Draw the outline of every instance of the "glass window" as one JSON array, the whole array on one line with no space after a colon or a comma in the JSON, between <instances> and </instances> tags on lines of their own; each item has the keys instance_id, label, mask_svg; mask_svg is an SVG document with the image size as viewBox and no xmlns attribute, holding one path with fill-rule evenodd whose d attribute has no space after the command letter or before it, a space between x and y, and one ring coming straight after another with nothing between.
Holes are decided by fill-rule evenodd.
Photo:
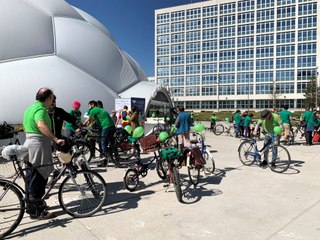
<instances>
[{"instance_id":1,"label":"glass window","mask_svg":"<svg viewBox=\"0 0 320 240\"><path fill-rule=\"evenodd\" d=\"M203 19L203 28L208 28L217 27L218 23L218 19L215 17L213 18L209 18Z\"/></svg>"},{"instance_id":2,"label":"glass window","mask_svg":"<svg viewBox=\"0 0 320 240\"><path fill-rule=\"evenodd\" d=\"M317 27L317 16L311 16L309 17L302 17L298 19L298 27L299 29L304 28L308 28Z\"/></svg>"},{"instance_id":3,"label":"glass window","mask_svg":"<svg viewBox=\"0 0 320 240\"><path fill-rule=\"evenodd\" d=\"M200 53L196 53L192 54L187 54L186 57L186 62L189 63L199 63L200 61L200 55L201 57Z\"/></svg>"},{"instance_id":4,"label":"glass window","mask_svg":"<svg viewBox=\"0 0 320 240\"><path fill-rule=\"evenodd\" d=\"M267 83L265 84L256 84L256 94L270 94L272 93L273 85L272 83Z\"/></svg>"},{"instance_id":5,"label":"glass window","mask_svg":"<svg viewBox=\"0 0 320 240\"><path fill-rule=\"evenodd\" d=\"M200 66L199 64L195 65L187 65L186 68L186 74L199 74L200 72L201 67Z\"/></svg>"},{"instance_id":6,"label":"glass window","mask_svg":"<svg viewBox=\"0 0 320 240\"><path fill-rule=\"evenodd\" d=\"M170 21L170 17L169 13L164 13L166 14L161 14L157 15L157 23L159 24L164 23L168 23Z\"/></svg>"},{"instance_id":7,"label":"glass window","mask_svg":"<svg viewBox=\"0 0 320 240\"><path fill-rule=\"evenodd\" d=\"M255 5L255 1L253 0L246 0L242 1L238 1L238 12L253 10L254 10Z\"/></svg>"},{"instance_id":8,"label":"glass window","mask_svg":"<svg viewBox=\"0 0 320 240\"><path fill-rule=\"evenodd\" d=\"M219 84L222 84L235 83L235 74L233 73L230 73L226 74L220 74L219 77Z\"/></svg>"},{"instance_id":9,"label":"glass window","mask_svg":"<svg viewBox=\"0 0 320 240\"><path fill-rule=\"evenodd\" d=\"M174 55L172 56L171 57L171 64L173 65L180 64L184 64L184 55Z\"/></svg>"},{"instance_id":10,"label":"glass window","mask_svg":"<svg viewBox=\"0 0 320 240\"><path fill-rule=\"evenodd\" d=\"M269 109L273 108L273 101L271 100L256 100L256 108L261 109Z\"/></svg>"},{"instance_id":11,"label":"glass window","mask_svg":"<svg viewBox=\"0 0 320 240\"><path fill-rule=\"evenodd\" d=\"M184 77L172 77L171 80L171 86L184 86Z\"/></svg>"},{"instance_id":12,"label":"glass window","mask_svg":"<svg viewBox=\"0 0 320 240\"><path fill-rule=\"evenodd\" d=\"M219 65L219 71L222 72L234 72L235 70L235 62L220 62Z\"/></svg>"},{"instance_id":13,"label":"glass window","mask_svg":"<svg viewBox=\"0 0 320 240\"><path fill-rule=\"evenodd\" d=\"M235 58L235 51L233 50L227 50L225 51L220 51L219 58L220 62L222 60L234 60Z\"/></svg>"},{"instance_id":14,"label":"glass window","mask_svg":"<svg viewBox=\"0 0 320 240\"><path fill-rule=\"evenodd\" d=\"M252 72L240 72L242 73L238 73L237 76L237 83L246 83L251 82L251 84L254 80L254 73Z\"/></svg>"},{"instance_id":15,"label":"glass window","mask_svg":"<svg viewBox=\"0 0 320 240\"><path fill-rule=\"evenodd\" d=\"M201 36L201 32L199 31L193 31L191 32L187 32L186 35L186 40L189 41L193 41L200 40Z\"/></svg>"},{"instance_id":16,"label":"glass window","mask_svg":"<svg viewBox=\"0 0 320 240\"><path fill-rule=\"evenodd\" d=\"M202 87L202 96L212 96L217 95L217 93L216 86L204 86L206 87Z\"/></svg>"},{"instance_id":17,"label":"glass window","mask_svg":"<svg viewBox=\"0 0 320 240\"><path fill-rule=\"evenodd\" d=\"M287 7L282 7L277 9L277 18L282 18L295 17L295 12L296 14L295 7L296 6L285 6Z\"/></svg>"},{"instance_id":18,"label":"glass window","mask_svg":"<svg viewBox=\"0 0 320 240\"><path fill-rule=\"evenodd\" d=\"M272 34L267 34L265 35L259 35L257 36L257 40L256 45L258 46L265 45L269 45L274 43L274 35Z\"/></svg>"},{"instance_id":19,"label":"glass window","mask_svg":"<svg viewBox=\"0 0 320 240\"><path fill-rule=\"evenodd\" d=\"M274 55L274 47L272 46L266 46L268 47L263 47L257 48L256 53L256 57L259 58L273 57Z\"/></svg>"},{"instance_id":20,"label":"glass window","mask_svg":"<svg viewBox=\"0 0 320 240\"><path fill-rule=\"evenodd\" d=\"M208 41L203 41L202 46L202 50L205 51L213 50L217 50L217 40L212 40Z\"/></svg>"},{"instance_id":21,"label":"glass window","mask_svg":"<svg viewBox=\"0 0 320 240\"><path fill-rule=\"evenodd\" d=\"M260 22L262 23L257 23L257 33L262 33L273 32L274 30L274 22Z\"/></svg>"},{"instance_id":22,"label":"glass window","mask_svg":"<svg viewBox=\"0 0 320 240\"><path fill-rule=\"evenodd\" d=\"M244 23L248 23L256 21L255 20L255 16L254 12L247 12L243 13L239 13L238 16L238 24Z\"/></svg>"},{"instance_id":23,"label":"glass window","mask_svg":"<svg viewBox=\"0 0 320 240\"><path fill-rule=\"evenodd\" d=\"M171 67L171 75L183 75L184 73L184 66L175 66Z\"/></svg>"},{"instance_id":24,"label":"glass window","mask_svg":"<svg viewBox=\"0 0 320 240\"><path fill-rule=\"evenodd\" d=\"M276 84L276 88L277 88L279 93L281 94L288 93L294 93L294 83L278 83Z\"/></svg>"},{"instance_id":25,"label":"glass window","mask_svg":"<svg viewBox=\"0 0 320 240\"><path fill-rule=\"evenodd\" d=\"M169 86L169 78L158 78L158 84L161 86Z\"/></svg>"},{"instance_id":26,"label":"glass window","mask_svg":"<svg viewBox=\"0 0 320 240\"><path fill-rule=\"evenodd\" d=\"M192 9L188 9L187 12L187 19L191 19L200 18L201 16L201 8L196 8Z\"/></svg>"},{"instance_id":27,"label":"glass window","mask_svg":"<svg viewBox=\"0 0 320 240\"><path fill-rule=\"evenodd\" d=\"M244 95L253 94L253 85L243 84L245 85L238 85L237 88L237 95ZM237 106L238 108L240 107L238 106Z\"/></svg>"},{"instance_id":28,"label":"glass window","mask_svg":"<svg viewBox=\"0 0 320 240\"><path fill-rule=\"evenodd\" d=\"M186 109L199 109L200 107L200 101L186 101ZM199 96L199 94L197 95L187 95L190 96Z\"/></svg>"},{"instance_id":29,"label":"glass window","mask_svg":"<svg viewBox=\"0 0 320 240\"><path fill-rule=\"evenodd\" d=\"M243 71L254 70L254 61L238 61L237 64L237 70L239 71Z\"/></svg>"},{"instance_id":30,"label":"glass window","mask_svg":"<svg viewBox=\"0 0 320 240\"><path fill-rule=\"evenodd\" d=\"M217 63L204 63L206 64L202 64L202 73L216 73L217 71Z\"/></svg>"},{"instance_id":31,"label":"glass window","mask_svg":"<svg viewBox=\"0 0 320 240\"><path fill-rule=\"evenodd\" d=\"M302 30L298 31L298 40L299 42L304 41L312 41L317 39L317 33L316 29L312 29L308 30Z\"/></svg>"},{"instance_id":32,"label":"glass window","mask_svg":"<svg viewBox=\"0 0 320 240\"><path fill-rule=\"evenodd\" d=\"M282 33L277 33L277 44L286 43L294 43L295 41L295 32L280 32Z\"/></svg>"},{"instance_id":33,"label":"glass window","mask_svg":"<svg viewBox=\"0 0 320 240\"><path fill-rule=\"evenodd\" d=\"M161 46L157 47L157 55L168 55L169 53L169 46Z\"/></svg>"},{"instance_id":34,"label":"glass window","mask_svg":"<svg viewBox=\"0 0 320 240\"><path fill-rule=\"evenodd\" d=\"M235 93L235 86L233 85L220 85L219 88L219 95L234 95Z\"/></svg>"},{"instance_id":35,"label":"glass window","mask_svg":"<svg viewBox=\"0 0 320 240\"><path fill-rule=\"evenodd\" d=\"M171 45L171 54L184 53L184 44L174 44L176 45Z\"/></svg>"},{"instance_id":36,"label":"glass window","mask_svg":"<svg viewBox=\"0 0 320 240\"><path fill-rule=\"evenodd\" d=\"M169 65L169 57L158 57L157 60L157 66Z\"/></svg>"},{"instance_id":37,"label":"glass window","mask_svg":"<svg viewBox=\"0 0 320 240\"><path fill-rule=\"evenodd\" d=\"M317 70L315 69L298 69L297 77L298 81L304 80L308 80L309 81L311 77L316 76L317 72Z\"/></svg>"},{"instance_id":38,"label":"glass window","mask_svg":"<svg viewBox=\"0 0 320 240\"><path fill-rule=\"evenodd\" d=\"M267 71L265 72L257 72L256 75L256 82L273 82L274 76L273 71Z\"/></svg>"},{"instance_id":39,"label":"glass window","mask_svg":"<svg viewBox=\"0 0 320 240\"><path fill-rule=\"evenodd\" d=\"M207 17L214 16L218 15L218 5L215 5L211 6L203 7L203 17Z\"/></svg>"},{"instance_id":40,"label":"glass window","mask_svg":"<svg viewBox=\"0 0 320 240\"><path fill-rule=\"evenodd\" d=\"M172 23L171 26L171 32L180 32L185 30L185 23L183 22L175 22L177 23Z\"/></svg>"},{"instance_id":41,"label":"glass window","mask_svg":"<svg viewBox=\"0 0 320 240\"><path fill-rule=\"evenodd\" d=\"M236 101L237 105L237 109L252 109L253 107L253 100L248 100L248 99L246 100L240 100Z\"/></svg>"},{"instance_id":42,"label":"glass window","mask_svg":"<svg viewBox=\"0 0 320 240\"><path fill-rule=\"evenodd\" d=\"M235 40L234 38L230 38L228 39L224 39L220 40L220 49L222 49L235 48Z\"/></svg>"},{"instance_id":43,"label":"glass window","mask_svg":"<svg viewBox=\"0 0 320 240\"><path fill-rule=\"evenodd\" d=\"M235 2L230 3L220 4L220 14L224 14L235 13L236 7Z\"/></svg>"},{"instance_id":44,"label":"glass window","mask_svg":"<svg viewBox=\"0 0 320 240\"><path fill-rule=\"evenodd\" d=\"M182 87L171 87L171 94L174 96L184 96L184 88Z\"/></svg>"},{"instance_id":45,"label":"glass window","mask_svg":"<svg viewBox=\"0 0 320 240\"><path fill-rule=\"evenodd\" d=\"M298 82L297 85L297 93L305 93L308 85L308 82Z\"/></svg>"},{"instance_id":46,"label":"glass window","mask_svg":"<svg viewBox=\"0 0 320 240\"><path fill-rule=\"evenodd\" d=\"M291 45L278 45L276 48L276 56L285 56L294 55L295 53L295 45L293 44Z\"/></svg>"},{"instance_id":47,"label":"glass window","mask_svg":"<svg viewBox=\"0 0 320 240\"><path fill-rule=\"evenodd\" d=\"M218 30L216 29L205 29L204 31L203 29L202 36L203 40L209 40L207 39L217 38L218 36Z\"/></svg>"},{"instance_id":48,"label":"glass window","mask_svg":"<svg viewBox=\"0 0 320 240\"><path fill-rule=\"evenodd\" d=\"M187 53L194 52L199 52L200 50L200 42L190 42L192 43L187 43L186 46L186 51Z\"/></svg>"},{"instance_id":49,"label":"glass window","mask_svg":"<svg viewBox=\"0 0 320 240\"><path fill-rule=\"evenodd\" d=\"M299 56L298 59L298 67L316 67L316 56Z\"/></svg>"},{"instance_id":50,"label":"glass window","mask_svg":"<svg viewBox=\"0 0 320 240\"><path fill-rule=\"evenodd\" d=\"M186 79L186 85L200 85L200 76L198 75L194 76L187 76Z\"/></svg>"},{"instance_id":51,"label":"glass window","mask_svg":"<svg viewBox=\"0 0 320 240\"><path fill-rule=\"evenodd\" d=\"M316 50L317 50L316 46L316 42L312 42L314 43L299 43L298 46L298 54L316 54Z\"/></svg>"},{"instance_id":52,"label":"glass window","mask_svg":"<svg viewBox=\"0 0 320 240\"><path fill-rule=\"evenodd\" d=\"M276 67L277 69L288 68L294 68L295 64L295 58L293 57L289 57L291 58L277 58L276 61Z\"/></svg>"},{"instance_id":53,"label":"glass window","mask_svg":"<svg viewBox=\"0 0 320 240\"><path fill-rule=\"evenodd\" d=\"M235 35L235 28L233 25L232 27L228 27L220 28L220 38L229 37L234 37Z\"/></svg>"},{"instance_id":54,"label":"glass window","mask_svg":"<svg viewBox=\"0 0 320 240\"><path fill-rule=\"evenodd\" d=\"M256 60L256 70L262 70L273 69L274 67L274 63L273 59L260 59Z\"/></svg>"},{"instance_id":55,"label":"glass window","mask_svg":"<svg viewBox=\"0 0 320 240\"><path fill-rule=\"evenodd\" d=\"M213 109L217 108L217 102L215 101L202 101L201 104L201 108L204 109ZM215 95L217 94L212 94Z\"/></svg>"},{"instance_id":56,"label":"glass window","mask_svg":"<svg viewBox=\"0 0 320 240\"><path fill-rule=\"evenodd\" d=\"M235 24L235 15L226 15L224 16L220 16L220 26L233 25Z\"/></svg>"},{"instance_id":57,"label":"glass window","mask_svg":"<svg viewBox=\"0 0 320 240\"><path fill-rule=\"evenodd\" d=\"M169 28L169 24L164 24L162 25L158 25L157 28L157 34L160 34L169 33L170 29Z\"/></svg>"},{"instance_id":58,"label":"glass window","mask_svg":"<svg viewBox=\"0 0 320 240\"><path fill-rule=\"evenodd\" d=\"M185 19L185 11L175 11L177 12L172 12L171 15L171 21L181 21Z\"/></svg>"},{"instance_id":59,"label":"glass window","mask_svg":"<svg viewBox=\"0 0 320 240\"><path fill-rule=\"evenodd\" d=\"M253 36L249 36L247 37L239 37L238 40L238 48L243 47L250 47L254 46L254 38Z\"/></svg>"},{"instance_id":60,"label":"glass window","mask_svg":"<svg viewBox=\"0 0 320 240\"><path fill-rule=\"evenodd\" d=\"M296 2L296 0L277 0L277 5L280 6L284 5L295 4Z\"/></svg>"},{"instance_id":61,"label":"glass window","mask_svg":"<svg viewBox=\"0 0 320 240\"><path fill-rule=\"evenodd\" d=\"M169 42L169 38L170 40L169 35L159 35L161 36L157 36L157 44L160 44L158 45L163 44L168 44Z\"/></svg>"},{"instance_id":62,"label":"glass window","mask_svg":"<svg viewBox=\"0 0 320 240\"><path fill-rule=\"evenodd\" d=\"M240 59L247 59L254 58L254 49L252 48L248 48L246 49L239 49L238 51L237 58Z\"/></svg>"},{"instance_id":63,"label":"glass window","mask_svg":"<svg viewBox=\"0 0 320 240\"><path fill-rule=\"evenodd\" d=\"M222 100L221 102L221 100L217 103L219 104L219 108L222 109L233 109L235 108L234 101L235 100Z\"/></svg>"},{"instance_id":64,"label":"glass window","mask_svg":"<svg viewBox=\"0 0 320 240\"><path fill-rule=\"evenodd\" d=\"M187 25L186 29L189 30L196 30L201 28L201 20L190 20L192 21L187 21Z\"/></svg>"},{"instance_id":65,"label":"glass window","mask_svg":"<svg viewBox=\"0 0 320 240\"><path fill-rule=\"evenodd\" d=\"M299 5L299 16L304 15L316 14L317 12L317 3L315 2L316 3L303 4Z\"/></svg>"},{"instance_id":66,"label":"glass window","mask_svg":"<svg viewBox=\"0 0 320 240\"><path fill-rule=\"evenodd\" d=\"M171 37L171 43L173 43L184 42L185 34L183 33L179 33L175 34L172 34Z\"/></svg>"},{"instance_id":67,"label":"glass window","mask_svg":"<svg viewBox=\"0 0 320 240\"><path fill-rule=\"evenodd\" d=\"M190 87L186 87L186 96L200 96L200 87L198 86L194 86Z\"/></svg>"},{"instance_id":68,"label":"glass window","mask_svg":"<svg viewBox=\"0 0 320 240\"><path fill-rule=\"evenodd\" d=\"M217 61L217 52L206 52L202 53L202 62L208 62Z\"/></svg>"},{"instance_id":69,"label":"glass window","mask_svg":"<svg viewBox=\"0 0 320 240\"><path fill-rule=\"evenodd\" d=\"M257 7L258 9L263 8L267 8L274 7L274 0L257 0Z\"/></svg>"},{"instance_id":70,"label":"glass window","mask_svg":"<svg viewBox=\"0 0 320 240\"><path fill-rule=\"evenodd\" d=\"M158 67L157 70L157 75L160 76L168 76L169 74L169 67Z\"/></svg>"},{"instance_id":71,"label":"glass window","mask_svg":"<svg viewBox=\"0 0 320 240\"><path fill-rule=\"evenodd\" d=\"M294 81L295 73L295 71L293 70L287 70L283 71L277 71L276 74L276 80L277 82L286 81Z\"/></svg>"},{"instance_id":72,"label":"glass window","mask_svg":"<svg viewBox=\"0 0 320 240\"><path fill-rule=\"evenodd\" d=\"M207 85L216 84L217 82L217 75L213 74L209 74L211 75L202 75L202 85Z\"/></svg>"},{"instance_id":73,"label":"glass window","mask_svg":"<svg viewBox=\"0 0 320 240\"><path fill-rule=\"evenodd\" d=\"M247 35L254 34L254 24L249 24L247 25L239 25L238 28L238 34L239 36L243 35Z\"/></svg>"},{"instance_id":74,"label":"glass window","mask_svg":"<svg viewBox=\"0 0 320 240\"><path fill-rule=\"evenodd\" d=\"M261 10L257 11L257 21L261 21L270 20L274 19L274 9L264 9L266 10Z\"/></svg>"},{"instance_id":75,"label":"glass window","mask_svg":"<svg viewBox=\"0 0 320 240\"><path fill-rule=\"evenodd\" d=\"M282 20L278 20L277 23L277 31L292 30L296 29L295 28L295 19L286 19Z\"/></svg>"}]
</instances>

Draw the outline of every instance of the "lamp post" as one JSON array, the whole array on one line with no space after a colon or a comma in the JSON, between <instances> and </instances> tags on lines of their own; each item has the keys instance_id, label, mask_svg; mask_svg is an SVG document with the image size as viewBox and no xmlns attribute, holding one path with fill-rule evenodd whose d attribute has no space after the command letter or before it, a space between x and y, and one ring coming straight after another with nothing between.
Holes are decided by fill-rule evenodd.
<instances>
[{"instance_id":1,"label":"lamp post","mask_svg":"<svg viewBox=\"0 0 320 240\"><path fill-rule=\"evenodd\" d=\"M217 74L217 112L219 112L219 88L220 78L219 74Z\"/></svg>"}]
</instances>

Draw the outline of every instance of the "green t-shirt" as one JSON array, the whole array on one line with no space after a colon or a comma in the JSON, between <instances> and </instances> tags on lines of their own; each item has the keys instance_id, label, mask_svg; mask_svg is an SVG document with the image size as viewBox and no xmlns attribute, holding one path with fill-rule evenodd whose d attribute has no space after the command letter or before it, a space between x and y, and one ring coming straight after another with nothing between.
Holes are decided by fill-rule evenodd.
<instances>
[{"instance_id":1,"label":"green t-shirt","mask_svg":"<svg viewBox=\"0 0 320 240\"><path fill-rule=\"evenodd\" d=\"M306 113L305 111L302 117L303 120L306 121L307 125L307 127L310 126L314 126L315 122L314 121L314 113L310 111L306 111Z\"/></svg>"},{"instance_id":2,"label":"green t-shirt","mask_svg":"<svg viewBox=\"0 0 320 240\"><path fill-rule=\"evenodd\" d=\"M76 112L75 113L72 109L71 111L70 109L69 114L73 116L78 120L76 120L77 124L79 122L81 122L81 117L82 113L80 111ZM71 123L67 122L65 124L65 128L70 130L72 131L76 131L77 128L79 128Z\"/></svg>"},{"instance_id":3,"label":"green t-shirt","mask_svg":"<svg viewBox=\"0 0 320 240\"><path fill-rule=\"evenodd\" d=\"M245 117L244 126L247 127L250 125L251 121L251 117L250 116L247 116Z\"/></svg>"},{"instance_id":4,"label":"green t-shirt","mask_svg":"<svg viewBox=\"0 0 320 240\"><path fill-rule=\"evenodd\" d=\"M272 113L272 117L268 120L265 119L265 120L260 119L258 122L258 125L262 125L264 128L266 132L267 133L269 134L273 132L273 128L276 126L278 126L283 123L282 122L279 115L278 115L274 113Z\"/></svg>"},{"instance_id":5,"label":"green t-shirt","mask_svg":"<svg viewBox=\"0 0 320 240\"><path fill-rule=\"evenodd\" d=\"M44 121L50 130L52 131L51 126L51 120L49 115L45 106L42 102L36 101L35 103L25 110L24 115L23 123L24 129L26 133L31 133L42 134L37 125L38 120L39 121Z\"/></svg>"},{"instance_id":6,"label":"green t-shirt","mask_svg":"<svg viewBox=\"0 0 320 240\"><path fill-rule=\"evenodd\" d=\"M216 116L211 116L210 120L212 121L210 122L216 122Z\"/></svg>"},{"instance_id":7,"label":"green t-shirt","mask_svg":"<svg viewBox=\"0 0 320 240\"><path fill-rule=\"evenodd\" d=\"M234 116L235 125L236 124L241 124L241 120L239 112L238 114L237 112Z\"/></svg>"},{"instance_id":8,"label":"green t-shirt","mask_svg":"<svg viewBox=\"0 0 320 240\"><path fill-rule=\"evenodd\" d=\"M90 118L92 118L100 125L102 129L106 129L112 126L114 126L114 123L109 113L103 109L98 107L94 107L90 109L89 114L88 114Z\"/></svg>"},{"instance_id":9,"label":"green t-shirt","mask_svg":"<svg viewBox=\"0 0 320 240\"><path fill-rule=\"evenodd\" d=\"M292 113L291 112L286 110L282 110L280 113L280 117L282 122L285 123L289 124L290 122L290 116L292 116Z\"/></svg>"}]
</instances>

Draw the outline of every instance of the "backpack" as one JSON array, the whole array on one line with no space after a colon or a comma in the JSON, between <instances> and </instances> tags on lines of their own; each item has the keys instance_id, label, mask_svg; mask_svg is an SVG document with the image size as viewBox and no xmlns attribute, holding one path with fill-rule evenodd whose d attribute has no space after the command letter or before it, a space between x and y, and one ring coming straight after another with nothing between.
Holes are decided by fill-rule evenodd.
<instances>
[{"instance_id":1,"label":"backpack","mask_svg":"<svg viewBox=\"0 0 320 240\"><path fill-rule=\"evenodd\" d=\"M126 111L122 111L121 115L122 119L122 120L126 120L127 114L127 112Z\"/></svg>"}]
</instances>

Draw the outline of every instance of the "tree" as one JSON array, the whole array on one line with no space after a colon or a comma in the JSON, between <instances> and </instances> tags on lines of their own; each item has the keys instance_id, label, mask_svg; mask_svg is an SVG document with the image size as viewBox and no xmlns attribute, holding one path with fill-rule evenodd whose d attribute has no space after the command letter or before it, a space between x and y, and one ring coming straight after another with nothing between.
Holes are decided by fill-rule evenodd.
<instances>
[{"instance_id":1,"label":"tree","mask_svg":"<svg viewBox=\"0 0 320 240\"><path fill-rule=\"evenodd\" d=\"M320 86L317 86L317 77L318 76L314 75L312 76L311 76L307 85L304 95L305 99L304 100L304 107L307 108L314 108L319 107L320 101Z\"/></svg>"},{"instance_id":2,"label":"tree","mask_svg":"<svg viewBox=\"0 0 320 240\"><path fill-rule=\"evenodd\" d=\"M277 86L273 85L274 86L271 86L270 94L269 95L272 101L272 108L274 109L280 106L276 106L279 105L280 101L279 101L282 94L281 95L280 90Z\"/></svg>"}]
</instances>

